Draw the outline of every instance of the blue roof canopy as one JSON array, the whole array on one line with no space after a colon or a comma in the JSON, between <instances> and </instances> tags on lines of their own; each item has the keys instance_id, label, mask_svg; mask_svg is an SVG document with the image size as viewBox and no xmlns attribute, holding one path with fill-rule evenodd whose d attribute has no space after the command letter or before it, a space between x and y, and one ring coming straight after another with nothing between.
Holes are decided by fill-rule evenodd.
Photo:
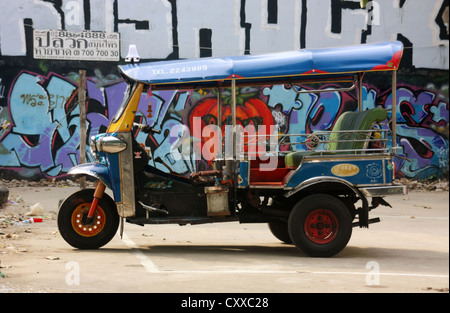
<instances>
[{"instance_id":1,"label":"blue roof canopy","mask_svg":"<svg viewBox=\"0 0 450 313\"><path fill-rule=\"evenodd\" d=\"M152 62L119 66L119 70L126 80L137 81L162 87L181 88L189 86L216 86L218 81L226 82L232 79L248 84L262 83L284 79L300 79L321 76L333 77L347 75L361 72L397 70L403 53L403 46L401 42L396 41L323 49L309 49L260 55L249 55L229 57L219 57Z\"/></svg>"}]
</instances>

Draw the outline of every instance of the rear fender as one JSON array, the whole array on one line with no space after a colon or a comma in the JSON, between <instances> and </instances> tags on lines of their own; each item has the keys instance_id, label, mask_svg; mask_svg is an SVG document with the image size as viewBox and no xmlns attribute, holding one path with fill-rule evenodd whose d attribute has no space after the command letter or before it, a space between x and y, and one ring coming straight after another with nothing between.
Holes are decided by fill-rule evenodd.
<instances>
[{"instance_id":1,"label":"rear fender","mask_svg":"<svg viewBox=\"0 0 450 313\"><path fill-rule=\"evenodd\" d=\"M362 207L357 210L359 217L360 224L359 222L360 227L368 227L368 217L369 207L367 198L359 189L349 182L343 179L334 177L325 176L321 177L317 177L306 180L301 183L294 188L288 191L285 195L286 198L295 198L296 195L300 195L301 193L306 191L313 190L323 187L332 187L333 190L337 190L345 194L350 194L352 193L358 197L362 202ZM319 192L327 192L326 189ZM330 189L330 194L332 193Z\"/></svg>"},{"instance_id":2,"label":"rear fender","mask_svg":"<svg viewBox=\"0 0 450 313\"><path fill-rule=\"evenodd\" d=\"M334 177L326 176L317 177L308 179L299 184L295 187L289 190L285 195L288 199L301 191L306 189L315 185L327 183L332 184L337 184L359 196L364 197L364 196L354 185L343 179Z\"/></svg>"}]
</instances>

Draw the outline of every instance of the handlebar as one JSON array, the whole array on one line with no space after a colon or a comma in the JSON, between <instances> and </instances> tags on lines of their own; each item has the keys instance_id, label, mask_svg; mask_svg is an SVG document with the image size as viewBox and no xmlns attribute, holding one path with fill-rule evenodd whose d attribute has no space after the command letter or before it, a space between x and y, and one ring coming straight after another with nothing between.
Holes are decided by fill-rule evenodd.
<instances>
[{"instance_id":1,"label":"handlebar","mask_svg":"<svg viewBox=\"0 0 450 313\"><path fill-rule=\"evenodd\" d=\"M133 123L133 126L139 128L142 132L147 133L155 133L160 134L161 132L161 130L159 130L152 128L148 125L143 124Z\"/></svg>"}]
</instances>

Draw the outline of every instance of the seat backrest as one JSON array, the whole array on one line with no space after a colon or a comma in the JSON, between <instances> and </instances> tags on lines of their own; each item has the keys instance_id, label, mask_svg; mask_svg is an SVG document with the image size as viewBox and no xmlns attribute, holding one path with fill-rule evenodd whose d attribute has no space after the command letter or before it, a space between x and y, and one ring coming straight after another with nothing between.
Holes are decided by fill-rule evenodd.
<instances>
[{"instance_id":1,"label":"seat backrest","mask_svg":"<svg viewBox=\"0 0 450 313\"><path fill-rule=\"evenodd\" d=\"M373 124L385 121L388 117L385 109L379 107L360 112L345 112L340 116L335 124L331 133L327 150L345 150L364 149L364 143L363 139L367 138L370 134L366 133L351 132L347 133L339 133L336 131L365 130L370 130ZM339 141L341 140L345 140L345 142Z\"/></svg>"}]
</instances>

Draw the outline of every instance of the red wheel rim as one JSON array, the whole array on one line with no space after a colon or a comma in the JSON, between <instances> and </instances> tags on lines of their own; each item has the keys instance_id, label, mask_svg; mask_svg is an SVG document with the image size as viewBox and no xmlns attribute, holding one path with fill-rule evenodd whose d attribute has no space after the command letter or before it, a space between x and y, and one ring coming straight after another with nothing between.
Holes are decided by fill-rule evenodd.
<instances>
[{"instance_id":1,"label":"red wheel rim","mask_svg":"<svg viewBox=\"0 0 450 313\"><path fill-rule=\"evenodd\" d=\"M86 203L80 205L76 208L72 214L71 221L73 229L80 235L86 237L91 237L96 235L100 233L103 229L105 225L106 221L106 217L104 212L102 208L98 205L93 217L93 221L91 223L87 224L84 223L86 217L90 209L91 203Z\"/></svg>"},{"instance_id":2,"label":"red wheel rim","mask_svg":"<svg viewBox=\"0 0 450 313\"><path fill-rule=\"evenodd\" d=\"M338 221L335 215L330 211L326 209L318 209L311 212L307 217L305 221L305 231L308 238L315 243L320 244L325 244L331 242L336 237L338 230Z\"/></svg>"}]
</instances>

